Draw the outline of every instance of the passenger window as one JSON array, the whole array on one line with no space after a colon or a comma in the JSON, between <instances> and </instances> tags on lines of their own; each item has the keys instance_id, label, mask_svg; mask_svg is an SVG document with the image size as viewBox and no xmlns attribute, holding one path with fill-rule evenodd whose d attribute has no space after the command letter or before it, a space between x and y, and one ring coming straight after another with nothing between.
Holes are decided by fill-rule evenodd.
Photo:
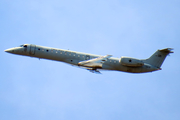
<instances>
[{"instance_id":1,"label":"passenger window","mask_svg":"<svg viewBox=\"0 0 180 120\"><path fill-rule=\"evenodd\" d=\"M48 52L50 50L45 50Z\"/></svg>"},{"instance_id":2,"label":"passenger window","mask_svg":"<svg viewBox=\"0 0 180 120\"><path fill-rule=\"evenodd\" d=\"M40 50L40 48L37 49Z\"/></svg>"}]
</instances>

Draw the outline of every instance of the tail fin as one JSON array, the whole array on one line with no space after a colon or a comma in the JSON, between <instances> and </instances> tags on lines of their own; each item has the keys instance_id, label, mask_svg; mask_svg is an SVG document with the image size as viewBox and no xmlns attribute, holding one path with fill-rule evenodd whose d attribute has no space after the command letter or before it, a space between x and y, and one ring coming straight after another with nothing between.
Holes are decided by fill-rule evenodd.
<instances>
[{"instance_id":1,"label":"tail fin","mask_svg":"<svg viewBox=\"0 0 180 120\"><path fill-rule=\"evenodd\" d=\"M174 50L171 48L167 48L165 49L157 50L151 57L145 60L144 61L144 62L154 66L160 68L165 59L168 54L172 53L174 52L170 50Z\"/></svg>"}]
</instances>

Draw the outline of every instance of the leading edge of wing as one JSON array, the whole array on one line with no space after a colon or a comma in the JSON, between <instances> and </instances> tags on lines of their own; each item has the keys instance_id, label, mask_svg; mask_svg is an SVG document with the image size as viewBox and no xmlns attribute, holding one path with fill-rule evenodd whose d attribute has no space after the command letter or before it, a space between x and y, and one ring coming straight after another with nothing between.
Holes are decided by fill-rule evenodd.
<instances>
[{"instance_id":1,"label":"leading edge of wing","mask_svg":"<svg viewBox=\"0 0 180 120\"><path fill-rule=\"evenodd\" d=\"M107 55L103 56L100 57L96 58L95 58L88 60L82 61L78 63L79 66L83 66L88 64L92 64L90 65L95 64L101 63L101 64L105 62L105 60L106 62L108 58L112 57L112 55ZM87 67L87 66L86 65L86 67Z\"/></svg>"}]
</instances>

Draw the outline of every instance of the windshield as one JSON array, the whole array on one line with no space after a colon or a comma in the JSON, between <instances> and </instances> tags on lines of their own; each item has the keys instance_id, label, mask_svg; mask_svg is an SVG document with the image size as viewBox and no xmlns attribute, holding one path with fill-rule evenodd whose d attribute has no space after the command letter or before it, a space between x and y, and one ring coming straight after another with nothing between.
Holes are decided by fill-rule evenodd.
<instances>
[{"instance_id":1,"label":"windshield","mask_svg":"<svg viewBox=\"0 0 180 120\"><path fill-rule=\"evenodd\" d=\"M25 43L24 45L20 45L20 47L27 47L27 45Z\"/></svg>"}]
</instances>

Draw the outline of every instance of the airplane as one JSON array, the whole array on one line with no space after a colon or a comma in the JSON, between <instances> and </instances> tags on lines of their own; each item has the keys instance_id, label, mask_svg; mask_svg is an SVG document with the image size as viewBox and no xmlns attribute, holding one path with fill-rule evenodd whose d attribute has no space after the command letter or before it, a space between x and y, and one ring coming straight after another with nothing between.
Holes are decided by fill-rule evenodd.
<instances>
[{"instance_id":1,"label":"airplane","mask_svg":"<svg viewBox=\"0 0 180 120\"><path fill-rule=\"evenodd\" d=\"M99 55L85 53L67 50L54 48L41 46L32 44L24 44L17 47L6 49L5 52L6 52L19 55L34 57L41 59L46 59L58 61L67 63L72 65L81 67L86 69L93 73L96 73L101 74L100 70L110 70L126 72L131 73L142 73L151 72L159 70L161 70L161 66L167 55L171 53L174 53L172 48L168 48L157 50L152 56L147 59L138 59L129 57L125 57L123 56L119 58L115 58L111 55L107 55L103 56Z\"/></svg>"}]
</instances>

